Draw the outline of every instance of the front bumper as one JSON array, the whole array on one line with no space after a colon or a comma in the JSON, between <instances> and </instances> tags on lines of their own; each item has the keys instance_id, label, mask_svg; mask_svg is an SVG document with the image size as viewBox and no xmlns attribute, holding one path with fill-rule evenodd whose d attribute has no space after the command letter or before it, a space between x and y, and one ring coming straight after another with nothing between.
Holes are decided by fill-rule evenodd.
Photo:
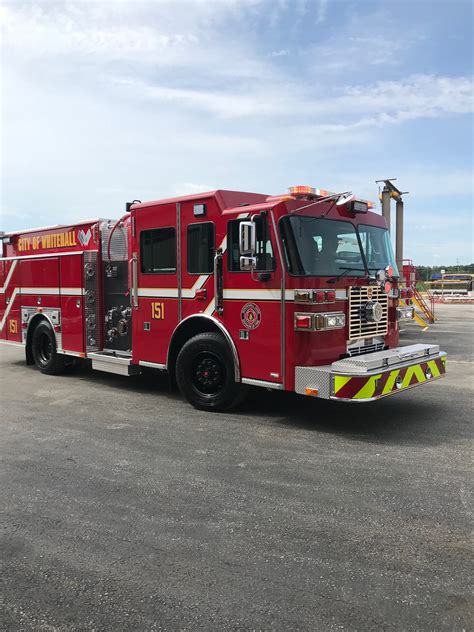
<instances>
[{"instance_id":1,"label":"front bumper","mask_svg":"<svg viewBox=\"0 0 474 632\"><path fill-rule=\"evenodd\" d=\"M359 403L372 401L444 377L446 372L446 352L440 351L437 345L417 344L343 359L328 365L313 367L295 367L295 389L297 393L315 396L325 399Z\"/></svg>"}]
</instances>

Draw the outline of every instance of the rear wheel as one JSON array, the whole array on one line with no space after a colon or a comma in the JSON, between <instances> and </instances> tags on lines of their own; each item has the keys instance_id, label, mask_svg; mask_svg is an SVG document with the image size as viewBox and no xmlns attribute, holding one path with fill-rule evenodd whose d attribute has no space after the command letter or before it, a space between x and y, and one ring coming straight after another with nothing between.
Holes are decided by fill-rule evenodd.
<instances>
[{"instance_id":1,"label":"rear wheel","mask_svg":"<svg viewBox=\"0 0 474 632\"><path fill-rule=\"evenodd\" d=\"M243 398L246 391L245 387L234 380L234 371L233 358L228 345L222 335L212 332L200 334L190 339L182 348L178 356L176 364L176 379L180 390L184 397L195 407L201 410L216 411L224 411L238 404Z\"/></svg>"},{"instance_id":2,"label":"rear wheel","mask_svg":"<svg viewBox=\"0 0 474 632\"><path fill-rule=\"evenodd\" d=\"M32 343L32 354L35 364L43 373L51 375L56 375L64 371L65 365L65 359L63 355L58 354L54 332L49 322L43 321L37 325L33 334Z\"/></svg>"}]
</instances>

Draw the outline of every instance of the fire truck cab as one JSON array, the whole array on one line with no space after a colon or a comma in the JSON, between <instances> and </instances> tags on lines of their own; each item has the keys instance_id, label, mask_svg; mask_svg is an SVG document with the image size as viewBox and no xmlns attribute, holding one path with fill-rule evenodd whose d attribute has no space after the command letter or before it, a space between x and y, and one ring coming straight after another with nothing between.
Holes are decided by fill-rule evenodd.
<instances>
[{"instance_id":1,"label":"fire truck cab","mask_svg":"<svg viewBox=\"0 0 474 632\"><path fill-rule=\"evenodd\" d=\"M3 234L0 267L0 341L25 346L26 360L48 374L57 374L81 358L89 358L94 369L125 375L140 373L144 367L166 370L174 376L184 397L197 408L218 411L230 408L242 398L248 385L292 391L312 397L351 402L370 402L444 376L446 356L436 345L418 344L399 348L399 322L414 317L410 305L399 306L398 273L385 220L365 201L348 194L335 194L309 187L292 187L288 194L272 196L262 194L220 190L156 201L127 203L125 215L118 220L93 219L76 224Z\"/></svg>"}]
</instances>

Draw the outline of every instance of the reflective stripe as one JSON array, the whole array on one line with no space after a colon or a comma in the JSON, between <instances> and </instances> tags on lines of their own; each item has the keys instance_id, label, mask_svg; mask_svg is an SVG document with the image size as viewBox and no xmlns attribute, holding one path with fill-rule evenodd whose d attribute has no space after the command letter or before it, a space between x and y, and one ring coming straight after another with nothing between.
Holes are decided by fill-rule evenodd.
<instances>
[{"instance_id":1,"label":"reflective stripe","mask_svg":"<svg viewBox=\"0 0 474 632\"><path fill-rule=\"evenodd\" d=\"M344 400L367 400L377 398L424 383L443 376L445 372L445 355L431 360L374 375L365 377L361 375L349 376L334 375L334 397ZM427 377L426 372L431 371L431 377ZM397 383L397 379L402 380Z\"/></svg>"},{"instance_id":2,"label":"reflective stripe","mask_svg":"<svg viewBox=\"0 0 474 632\"><path fill-rule=\"evenodd\" d=\"M433 376L435 377L439 377L440 373L440 372L437 365L435 361L431 360L427 363L430 369Z\"/></svg>"},{"instance_id":3,"label":"reflective stripe","mask_svg":"<svg viewBox=\"0 0 474 632\"><path fill-rule=\"evenodd\" d=\"M375 392L376 384L377 380L381 378L383 374L379 374L370 377L365 384L356 394L353 399L367 399L373 397Z\"/></svg>"},{"instance_id":4,"label":"reflective stripe","mask_svg":"<svg viewBox=\"0 0 474 632\"><path fill-rule=\"evenodd\" d=\"M178 288L138 288L138 297L165 298L178 298Z\"/></svg>"},{"instance_id":5,"label":"reflective stripe","mask_svg":"<svg viewBox=\"0 0 474 632\"><path fill-rule=\"evenodd\" d=\"M59 294L60 290L59 287L20 287L21 294L50 295Z\"/></svg>"},{"instance_id":6,"label":"reflective stripe","mask_svg":"<svg viewBox=\"0 0 474 632\"><path fill-rule=\"evenodd\" d=\"M83 288L73 288L65 287L61 288L57 287L23 287L19 288L22 295L28 294L37 295L52 295L59 294L57 295L76 296L82 296L83 292L84 292Z\"/></svg>"},{"instance_id":7,"label":"reflective stripe","mask_svg":"<svg viewBox=\"0 0 474 632\"><path fill-rule=\"evenodd\" d=\"M415 375L419 383L423 383L427 379L423 370L420 364L419 364L412 367L412 375Z\"/></svg>"},{"instance_id":8,"label":"reflective stripe","mask_svg":"<svg viewBox=\"0 0 474 632\"><path fill-rule=\"evenodd\" d=\"M252 289L247 288L243 289L224 289L223 293L224 299L262 300L281 300L281 289Z\"/></svg>"},{"instance_id":9,"label":"reflective stripe","mask_svg":"<svg viewBox=\"0 0 474 632\"><path fill-rule=\"evenodd\" d=\"M398 376L400 372L400 370L392 370L390 374L385 386L382 391L382 395L386 394L392 391L395 385L396 379Z\"/></svg>"},{"instance_id":10,"label":"reflective stripe","mask_svg":"<svg viewBox=\"0 0 474 632\"><path fill-rule=\"evenodd\" d=\"M15 288L11 295L10 300L7 306L6 306L4 314L2 319L0 322L0 331L2 330L5 324L7 318L11 310L17 295L19 291L18 288Z\"/></svg>"},{"instance_id":11,"label":"reflective stripe","mask_svg":"<svg viewBox=\"0 0 474 632\"><path fill-rule=\"evenodd\" d=\"M0 288L0 294L5 293L8 285L10 281L17 264L17 260L14 260L7 275L3 288Z\"/></svg>"},{"instance_id":12,"label":"reflective stripe","mask_svg":"<svg viewBox=\"0 0 474 632\"><path fill-rule=\"evenodd\" d=\"M75 288L64 287L60 288L60 295L73 296L82 296L84 292L84 288Z\"/></svg>"},{"instance_id":13,"label":"reflective stripe","mask_svg":"<svg viewBox=\"0 0 474 632\"><path fill-rule=\"evenodd\" d=\"M334 378L334 383L335 395L339 391L351 380L351 376L342 376L336 375Z\"/></svg>"}]
</instances>

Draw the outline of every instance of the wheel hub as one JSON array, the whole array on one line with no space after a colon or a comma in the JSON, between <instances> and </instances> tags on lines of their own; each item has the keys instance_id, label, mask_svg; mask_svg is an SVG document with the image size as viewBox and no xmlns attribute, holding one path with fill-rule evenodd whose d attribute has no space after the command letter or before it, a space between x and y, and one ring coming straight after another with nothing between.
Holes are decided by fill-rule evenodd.
<instances>
[{"instance_id":1,"label":"wheel hub","mask_svg":"<svg viewBox=\"0 0 474 632\"><path fill-rule=\"evenodd\" d=\"M224 382L225 372L224 366L217 357L210 353L201 353L195 360L192 373L192 380L194 388L199 392L206 395L215 395L222 387Z\"/></svg>"}]
</instances>

